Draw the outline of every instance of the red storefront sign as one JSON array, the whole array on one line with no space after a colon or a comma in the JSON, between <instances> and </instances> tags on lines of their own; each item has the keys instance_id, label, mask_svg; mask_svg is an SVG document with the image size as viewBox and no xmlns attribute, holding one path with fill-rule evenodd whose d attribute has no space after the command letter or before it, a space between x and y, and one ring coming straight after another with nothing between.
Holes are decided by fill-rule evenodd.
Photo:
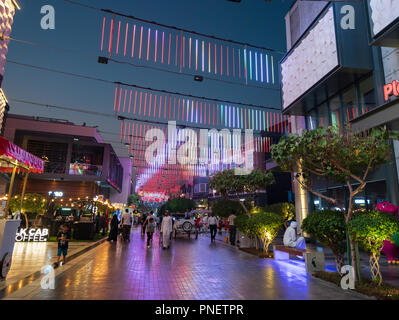
<instances>
[{"instance_id":1,"label":"red storefront sign","mask_svg":"<svg viewBox=\"0 0 399 320\"><path fill-rule=\"evenodd\" d=\"M390 96L394 95L394 96L398 97L399 95L399 82L395 80L393 82L385 85L384 88L384 97L385 101L388 101Z\"/></svg>"},{"instance_id":2,"label":"red storefront sign","mask_svg":"<svg viewBox=\"0 0 399 320\"><path fill-rule=\"evenodd\" d=\"M43 173L44 167L44 161L40 159L21 148L9 141L1 137L0 138L0 158L4 156L9 157L15 160L19 163L29 167L30 171L38 173ZM0 168L1 171L9 171L13 168Z\"/></svg>"}]
</instances>

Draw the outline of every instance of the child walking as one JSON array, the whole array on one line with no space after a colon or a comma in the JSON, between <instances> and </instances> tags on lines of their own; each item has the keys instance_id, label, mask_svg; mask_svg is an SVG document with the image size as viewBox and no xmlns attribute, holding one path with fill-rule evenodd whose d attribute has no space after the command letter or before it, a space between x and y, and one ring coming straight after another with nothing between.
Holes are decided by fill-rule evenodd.
<instances>
[{"instance_id":1,"label":"child walking","mask_svg":"<svg viewBox=\"0 0 399 320\"><path fill-rule=\"evenodd\" d=\"M156 227L156 224L153 218L150 218L148 221L146 228L147 234L147 248L150 248L151 246L153 235L155 231Z\"/></svg>"},{"instance_id":2,"label":"child walking","mask_svg":"<svg viewBox=\"0 0 399 320\"><path fill-rule=\"evenodd\" d=\"M62 253L63 257L63 264L67 263L66 262L66 258L68 249L68 244L71 238L71 232L70 232L68 224L64 224L59 232L58 231L57 237L58 243L57 264L58 266L61 256Z\"/></svg>"}]
</instances>

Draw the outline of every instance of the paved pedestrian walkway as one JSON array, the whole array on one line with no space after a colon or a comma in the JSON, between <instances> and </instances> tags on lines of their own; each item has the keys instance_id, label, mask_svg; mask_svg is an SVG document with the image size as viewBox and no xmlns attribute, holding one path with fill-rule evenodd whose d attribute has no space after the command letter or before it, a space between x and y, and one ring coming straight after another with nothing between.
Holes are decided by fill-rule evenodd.
<instances>
[{"instance_id":1,"label":"paved pedestrian walkway","mask_svg":"<svg viewBox=\"0 0 399 320\"><path fill-rule=\"evenodd\" d=\"M38 271L41 271L42 267L49 265L56 261L57 258L58 242L17 242L15 244L11 268L5 281L0 281L0 290L5 288L18 282ZM68 257L94 244L92 242L69 242Z\"/></svg>"},{"instance_id":2,"label":"paved pedestrian walkway","mask_svg":"<svg viewBox=\"0 0 399 320\"><path fill-rule=\"evenodd\" d=\"M308 299L358 299L362 297L308 276L303 266L293 263L279 262L269 259L260 259L218 242L211 244L208 237L201 235L198 240L182 238L174 240L170 250L162 250L158 245L158 236L154 237L154 246L148 250L145 245L145 239L141 237L138 230L134 230L129 243L110 243L106 242L59 268L55 269L55 290L42 290L40 284L40 279L5 297L5 299L152 299L157 300L180 299Z\"/></svg>"}]
</instances>

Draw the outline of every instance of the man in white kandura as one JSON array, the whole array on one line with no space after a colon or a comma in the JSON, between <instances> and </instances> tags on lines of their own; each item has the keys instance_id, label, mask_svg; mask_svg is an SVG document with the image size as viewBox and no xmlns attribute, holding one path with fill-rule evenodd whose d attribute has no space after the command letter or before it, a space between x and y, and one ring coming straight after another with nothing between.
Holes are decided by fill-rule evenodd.
<instances>
[{"instance_id":1,"label":"man in white kandura","mask_svg":"<svg viewBox=\"0 0 399 320\"><path fill-rule=\"evenodd\" d=\"M284 246L285 246L302 249L306 249L306 245L304 237L297 237L297 233L296 229L298 224L294 221L292 221L290 225L286 230L284 234L283 240Z\"/></svg>"},{"instance_id":2,"label":"man in white kandura","mask_svg":"<svg viewBox=\"0 0 399 320\"><path fill-rule=\"evenodd\" d=\"M172 228L173 228L172 217L170 216L168 211L165 211L165 215L162 220L161 231L162 235L163 249L169 248L170 247Z\"/></svg>"}]
</instances>

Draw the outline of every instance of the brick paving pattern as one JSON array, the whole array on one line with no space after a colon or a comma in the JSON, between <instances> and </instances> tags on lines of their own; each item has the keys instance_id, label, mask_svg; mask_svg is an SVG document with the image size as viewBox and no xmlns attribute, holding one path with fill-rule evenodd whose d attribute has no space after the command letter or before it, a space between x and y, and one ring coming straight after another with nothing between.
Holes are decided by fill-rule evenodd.
<instances>
[{"instance_id":1,"label":"brick paving pattern","mask_svg":"<svg viewBox=\"0 0 399 320\"><path fill-rule=\"evenodd\" d=\"M201 236L197 240L181 238L174 240L170 250L162 250L158 245L158 237L154 235L154 246L148 250L145 245L145 239L141 237L137 229L132 232L130 243L104 243L56 270L55 290L43 290L40 286L40 279L5 297L5 299L142 299L150 300L191 299L211 300L222 299L342 299L360 299L357 295L346 292L341 289L312 278L306 273L303 263L278 262L268 259L260 259L218 242L211 244L209 237Z\"/></svg>"}]
</instances>

